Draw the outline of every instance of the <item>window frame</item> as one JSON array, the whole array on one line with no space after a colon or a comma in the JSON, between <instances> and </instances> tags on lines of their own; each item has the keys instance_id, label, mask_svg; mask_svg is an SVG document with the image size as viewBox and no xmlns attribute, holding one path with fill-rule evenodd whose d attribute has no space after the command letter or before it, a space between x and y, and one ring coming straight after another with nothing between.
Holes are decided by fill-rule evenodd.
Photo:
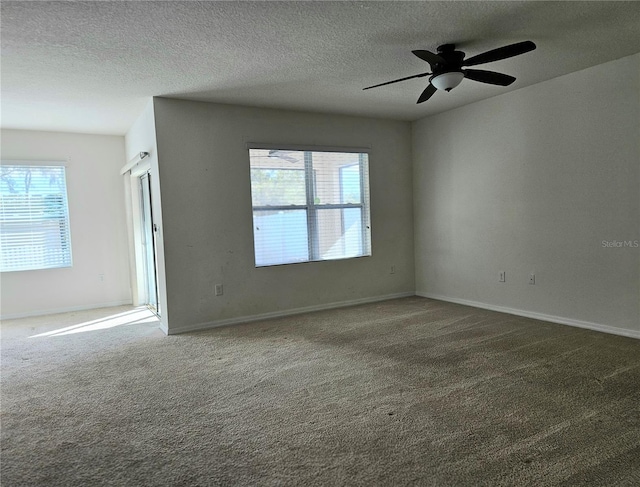
<instances>
[{"instance_id":1,"label":"window frame","mask_svg":"<svg viewBox=\"0 0 640 487\"><path fill-rule=\"evenodd\" d=\"M307 217L307 231L308 259L303 261L287 262L259 265L255 260L256 255L255 242L255 228L254 231L254 263L256 268L302 263L319 262L367 257L372 255L370 230L371 226L369 188L369 165L370 149L366 148L311 146L295 146L276 144L258 144L248 143L247 147L249 156L249 165L251 170L251 149L264 150L293 151L304 153L304 172L306 203L301 205L254 206L252 197L252 212L261 211L296 211L305 210ZM315 204L315 197L317 190L316 171L313 169L312 152L337 153L353 153L358 154L358 162L343 166L348 167L358 165L360 180L360 203L345 203ZM360 255L335 259L322 259L320 253L320 237L318 229L318 211L332 209L342 210L347 209L359 209L361 217L361 240L363 253ZM344 232L344 213L342 213L342 226ZM342 172L339 176L339 184L342 185ZM344 195L340 194L341 201ZM308 177L309 173L313 177Z\"/></svg>"},{"instance_id":2,"label":"window frame","mask_svg":"<svg viewBox=\"0 0 640 487\"><path fill-rule=\"evenodd\" d=\"M65 249L59 261L53 265L41 265L29 264L29 260L20 262L21 266L15 266L7 269L0 267L0 272L3 273L69 268L73 267L73 259L71 229L71 225L69 207L69 194L67 178L67 161L43 160L16 160L2 159L0 162L1 170L6 167L23 168L60 168L62 171L62 179L64 187L64 192L57 193L63 196L62 213L57 219L59 222L64 224L64 230L60 230L60 244ZM25 223L29 228L30 233L40 223L47 221L45 218L27 220ZM12 224L10 220L5 221L2 211L0 214L0 223ZM1 263L5 259L0 259Z\"/></svg>"}]
</instances>

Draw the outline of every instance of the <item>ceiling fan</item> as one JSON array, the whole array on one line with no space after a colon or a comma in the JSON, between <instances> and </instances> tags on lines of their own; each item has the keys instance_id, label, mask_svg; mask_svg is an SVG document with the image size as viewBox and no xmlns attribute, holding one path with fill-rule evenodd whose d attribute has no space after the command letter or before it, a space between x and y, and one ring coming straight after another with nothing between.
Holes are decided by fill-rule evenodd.
<instances>
[{"instance_id":1,"label":"ceiling fan","mask_svg":"<svg viewBox=\"0 0 640 487\"><path fill-rule=\"evenodd\" d=\"M428 85L418 99L417 104L427 101L437 90L449 91L459 85L464 78L484 83L507 86L514 82L516 78L508 75L492 71L472 69L462 69L466 67L496 61L512 57L534 50L537 46L531 41L524 41L488 51L466 59L464 52L456 50L454 44L445 44L438 47L436 54L426 50L413 50L412 53L429 64L432 71L378 84L364 88L366 90L415 78L430 76Z\"/></svg>"}]
</instances>

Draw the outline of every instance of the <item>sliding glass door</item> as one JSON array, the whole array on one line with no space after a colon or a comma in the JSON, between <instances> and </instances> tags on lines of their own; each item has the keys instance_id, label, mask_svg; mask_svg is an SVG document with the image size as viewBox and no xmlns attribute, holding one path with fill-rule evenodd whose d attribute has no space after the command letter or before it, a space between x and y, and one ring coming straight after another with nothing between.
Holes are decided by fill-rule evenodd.
<instances>
[{"instance_id":1,"label":"sliding glass door","mask_svg":"<svg viewBox=\"0 0 640 487\"><path fill-rule=\"evenodd\" d=\"M160 313L158 302L157 277L156 240L156 227L153 221L153 215L151 201L151 178L148 171L139 178L140 184L140 192L141 200L140 205L141 211L143 259L145 278L146 304L157 313Z\"/></svg>"}]
</instances>

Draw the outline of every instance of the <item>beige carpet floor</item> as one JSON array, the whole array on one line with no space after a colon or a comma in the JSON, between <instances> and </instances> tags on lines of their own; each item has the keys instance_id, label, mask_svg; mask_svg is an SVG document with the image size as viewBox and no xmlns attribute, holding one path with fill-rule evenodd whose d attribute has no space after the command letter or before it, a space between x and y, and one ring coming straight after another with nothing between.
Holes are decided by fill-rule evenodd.
<instances>
[{"instance_id":1,"label":"beige carpet floor","mask_svg":"<svg viewBox=\"0 0 640 487\"><path fill-rule=\"evenodd\" d=\"M3 322L2 339L1 427L2 431L1 486L174 486L376 485L499 486L567 485L640 486L640 341L415 297L167 337L145 313L125 307Z\"/></svg>"}]
</instances>

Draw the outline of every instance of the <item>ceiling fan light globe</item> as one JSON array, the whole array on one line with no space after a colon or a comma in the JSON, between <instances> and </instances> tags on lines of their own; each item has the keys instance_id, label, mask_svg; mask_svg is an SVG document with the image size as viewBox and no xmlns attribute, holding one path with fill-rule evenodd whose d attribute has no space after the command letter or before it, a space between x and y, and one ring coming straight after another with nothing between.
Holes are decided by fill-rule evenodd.
<instances>
[{"instance_id":1,"label":"ceiling fan light globe","mask_svg":"<svg viewBox=\"0 0 640 487\"><path fill-rule=\"evenodd\" d=\"M460 84L464 77L463 73L458 71L454 71L441 74L433 77L430 81L438 90L447 91L447 92L454 88Z\"/></svg>"}]
</instances>

